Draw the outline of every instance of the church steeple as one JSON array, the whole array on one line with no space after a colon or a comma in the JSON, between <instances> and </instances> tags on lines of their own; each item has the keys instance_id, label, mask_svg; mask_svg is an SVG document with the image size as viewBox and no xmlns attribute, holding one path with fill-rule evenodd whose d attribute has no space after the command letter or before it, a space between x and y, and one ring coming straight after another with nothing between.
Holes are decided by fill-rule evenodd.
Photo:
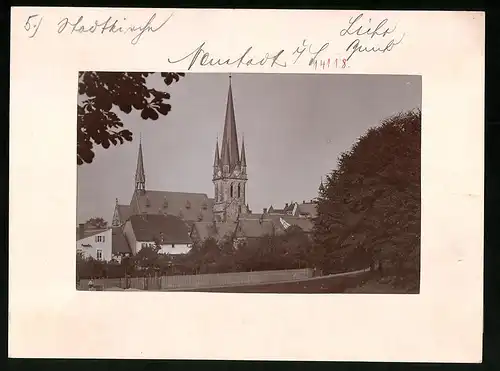
<instances>
[{"instance_id":1,"label":"church steeple","mask_svg":"<svg viewBox=\"0 0 500 371\"><path fill-rule=\"evenodd\" d=\"M224 129L222 143L222 152L221 156L223 161L223 165L229 165L229 171L233 171L233 170L239 161L239 155L238 140L236 128L236 124L234 106L232 89L231 78L230 74L229 81L229 85L227 101L226 106L226 112ZM224 163L225 160L228 163Z\"/></svg>"},{"instance_id":2,"label":"church steeple","mask_svg":"<svg viewBox=\"0 0 500 371\"><path fill-rule=\"evenodd\" d=\"M215 193L213 210L215 218L220 221L236 220L240 215L243 216L249 213L246 201L246 184L247 180L246 169L246 156L244 144L242 141L241 155L239 151L237 130L235 116L231 78L230 76L226 108L223 136L220 149L221 153L217 161L218 149L216 145L216 152L214 162L214 175L213 180ZM219 169L221 172L219 176Z\"/></svg>"},{"instance_id":3,"label":"church steeple","mask_svg":"<svg viewBox=\"0 0 500 371\"><path fill-rule=\"evenodd\" d=\"M143 159L142 142L142 137L140 137L137 164L136 172L135 177L135 190L138 191L145 191L145 184L146 180L145 175Z\"/></svg>"}]
</instances>

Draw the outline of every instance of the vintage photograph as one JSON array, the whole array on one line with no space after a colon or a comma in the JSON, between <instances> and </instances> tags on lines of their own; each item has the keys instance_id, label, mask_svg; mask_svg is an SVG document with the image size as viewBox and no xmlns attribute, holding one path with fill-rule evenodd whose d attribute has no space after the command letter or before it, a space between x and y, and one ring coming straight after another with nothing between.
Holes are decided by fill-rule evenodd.
<instances>
[{"instance_id":1,"label":"vintage photograph","mask_svg":"<svg viewBox=\"0 0 500 371\"><path fill-rule=\"evenodd\" d=\"M421 175L421 122L422 88L421 76L407 75L126 72L79 72L77 110L76 289L96 291L194 291L240 293L317 293L418 294L420 287Z\"/></svg>"}]
</instances>

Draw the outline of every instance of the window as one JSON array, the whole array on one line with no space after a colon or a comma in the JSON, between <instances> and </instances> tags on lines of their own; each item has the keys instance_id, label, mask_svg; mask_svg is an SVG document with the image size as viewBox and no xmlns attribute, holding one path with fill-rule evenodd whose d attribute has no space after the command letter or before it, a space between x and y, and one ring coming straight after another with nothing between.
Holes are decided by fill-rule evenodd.
<instances>
[{"instance_id":1,"label":"window","mask_svg":"<svg viewBox=\"0 0 500 371\"><path fill-rule=\"evenodd\" d=\"M98 249L96 253L97 260L102 260L102 250Z\"/></svg>"},{"instance_id":2,"label":"window","mask_svg":"<svg viewBox=\"0 0 500 371\"><path fill-rule=\"evenodd\" d=\"M105 242L105 236L96 236L95 239L96 242Z\"/></svg>"},{"instance_id":3,"label":"window","mask_svg":"<svg viewBox=\"0 0 500 371\"><path fill-rule=\"evenodd\" d=\"M241 196L241 188L239 183L237 189L238 198L242 197Z\"/></svg>"},{"instance_id":4,"label":"window","mask_svg":"<svg viewBox=\"0 0 500 371\"><path fill-rule=\"evenodd\" d=\"M171 248L175 248L175 244L170 245L173 247Z\"/></svg>"},{"instance_id":5,"label":"window","mask_svg":"<svg viewBox=\"0 0 500 371\"><path fill-rule=\"evenodd\" d=\"M232 199L233 195L233 184L231 184L230 189L230 196Z\"/></svg>"}]
</instances>

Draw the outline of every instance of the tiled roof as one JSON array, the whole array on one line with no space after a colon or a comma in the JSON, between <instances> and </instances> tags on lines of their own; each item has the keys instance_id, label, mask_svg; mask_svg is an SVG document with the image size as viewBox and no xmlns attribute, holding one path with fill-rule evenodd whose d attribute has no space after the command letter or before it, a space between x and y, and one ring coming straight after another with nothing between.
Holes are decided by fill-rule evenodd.
<instances>
[{"instance_id":1,"label":"tiled roof","mask_svg":"<svg viewBox=\"0 0 500 371\"><path fill-rule=\"evenodd\" d=\"M165 214L177 216L186 221L213 221L213 213L212 209L214 201L205 194L199 193L173 192L167 191L152 191L148 190L143 193L135 193L130 206L133 214L138 214L142 213L149 214Z\"/></svg>"},{"instance_id":2,"label":"tiled roof","mask_svg":"<svg viewBox=\"0 0 500 371\"><path fill-rule=\"evenodd\" d=\"M86 228L88 229L84 229L84 236L81 238L84 238L92 236L103 232L107 230L108 228L101 229L93 228ZM80 236L79 231L79 227L77 227L76 230L76 239L77 241L81 239Z\"/></svg>"},{"instance_id":3,"label":"tiled roof","mask_svg":"<svg viewBox=\"0 0 500 371\"><path fill-rule=\"evenodd\" d=\"M112 230L112 253L114 254L118 254L131 253L131 250L121 227L113 227Z\"/></svg>"},{"instance_id":4,"label":"tiled roof","mask_svg":"<svg viewBox=\"0 0 500 371\"><path fill-rule=\"evenodd\" d=\"M266 215L266 219L273 222L276 233L283 233L286 229L280 219L284 220L287 224L300 227L304 232L312 232L313 224L311 220L294 216L284 215Z\"/></svg>"},{"instance_id":5,"label":"tiled roof","mask_svg":"<svg viewBox=\"0 0 500 371\"><path fill-rule=\"evenodd\" d=\"M173 243L180 244L187 244L191 243L190 232L188 225L184 221L177 217L172 215L150 214L145 215L134 215L129 218L137 241L142 242L151 242L162 237L163 235L163 242L167 244Z\"/></svg>"},{"instance_id":6,"label":"tiled roof","mask_svg":"<svg viewBox=\"0 0 500 371\"><path fill-rule=\"evenodd\" d=\"M270 235L274 233L274 228L273 221L264 219L249 219L245 218L240 220L239 223L235 221L233 222L228 222L216 223L214 228L214 223L200 222L194 223L195 233L197 238L204 240L211 237L220 240L233 235L238 238L239 237L254 238L266 235Z\"/></svg>"}]
</instances>

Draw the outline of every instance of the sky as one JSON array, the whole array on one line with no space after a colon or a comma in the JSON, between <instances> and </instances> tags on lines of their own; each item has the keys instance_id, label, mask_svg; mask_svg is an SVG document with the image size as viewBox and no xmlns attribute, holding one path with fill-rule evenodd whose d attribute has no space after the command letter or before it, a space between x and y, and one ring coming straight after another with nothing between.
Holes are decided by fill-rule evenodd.
<instances>
[{"instance_id":1,"label":"sky","mask_svg":"<svg viewBox=\"0 0 500 371\"><path fill-rule=\"evenodd\" d=\"M258 213L270 205L280 209L286 203L307 201L316 197L322 177L335 168L339 154L347 150L371 127L376 126L384 119L402 111L421 107L421 76L387 75L294 74L253 74L232 74L232 85L239 144L244 135L247 160L247 201L252 211ZM92 163L78 166L77 218L79 224L93 217L102 217L111 223L116 197L120 204L129 204L132 197L140 134L142 139L147 189L171 191L204 193L213 198L214 188L212 181L214 152L217 138L221 141L224 122L229 80L228 73L189 73L178 82L166 87L159 74L150 75L147 86L170 92L172 109L167 116L161 116L157 121L143 120L136 111L126 114L116 111L128 129L134 133L133 141L105 149L96 146L96 155Z\"/></svg>"}]
</instances>

